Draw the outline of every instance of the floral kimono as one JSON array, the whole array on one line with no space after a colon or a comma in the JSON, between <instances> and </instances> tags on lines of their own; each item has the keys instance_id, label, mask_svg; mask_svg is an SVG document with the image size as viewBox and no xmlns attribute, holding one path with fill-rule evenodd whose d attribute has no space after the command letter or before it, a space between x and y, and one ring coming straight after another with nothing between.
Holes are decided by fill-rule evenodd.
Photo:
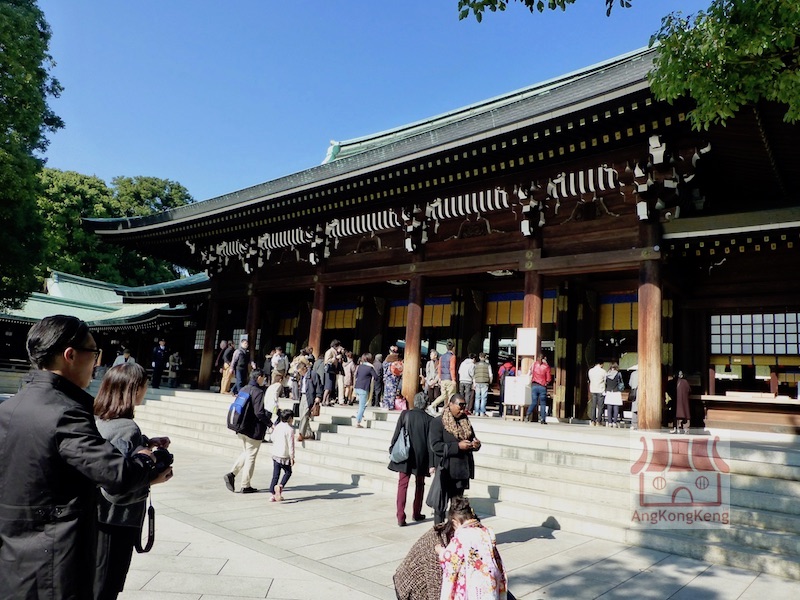
<instances>
[{"instance_id":1,"label":"floral kimono","mask_svg":"<svg viewBox=\"0 0 800 600\"><path fill-rule=\"evenodd\" d=\"M445 549L442 556L443 578L440 600L507 600L507 579L496 544L494 533L476 520L470 520L462 524L456 531L452 539Z\"/></svg>"}]
</instances>

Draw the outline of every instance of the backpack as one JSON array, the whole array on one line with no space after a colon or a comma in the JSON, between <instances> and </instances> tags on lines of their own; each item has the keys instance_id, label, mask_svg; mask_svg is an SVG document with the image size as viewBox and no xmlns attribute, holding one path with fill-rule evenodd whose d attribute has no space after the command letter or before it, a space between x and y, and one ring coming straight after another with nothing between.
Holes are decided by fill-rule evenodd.
<instances>
[{"instance_id":1,"label":"backpack","mask_svg":"<svg viewBox=\"0 0 800 600\"><path fill-rule=\"evenodd\" d=\"M504 385L505 379L508 376L515 376L515 369L512 365L511 367L507 369L503 368L503 370L500 376L500 381L501 385Z\"/></svg>"},{"instance_id":2,"label":"backpack","mask_svg":"<svg viewBox=\"0 0 800 600\"><path fill-rule=\"evenodd\" d=\"M276 362L275 369L278 371L287 372L289 367L288 359L287 359L286 355L282 355Z\"/></svg>"},{"instance_id":3,"label":"backpack","mask_svg":"<svg viewBox=\"0 0 800 600\"><path fill-rule=\"evenodd\" d=\"M403 362L399 360L391 363L389 369L392 375L400 377L403 373Z\"/></svg>"},{"instance_id":4,"label":"backpack","mask_svg":"<svg viewBox=\"0 0 800 600\"><path fill-rule=\"evenodd\" d=\"M229 408L227 419L227 427L237 433L241 433L245 425L246 414L251 408L251 396L249 392L243 390L239 392Z\"/></svg>"}]
</instances>

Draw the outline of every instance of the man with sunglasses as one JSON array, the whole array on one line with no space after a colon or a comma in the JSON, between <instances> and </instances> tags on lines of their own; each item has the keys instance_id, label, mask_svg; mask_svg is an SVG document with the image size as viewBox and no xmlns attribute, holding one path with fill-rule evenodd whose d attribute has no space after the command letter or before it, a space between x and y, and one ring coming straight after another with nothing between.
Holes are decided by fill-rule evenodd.
<instances>
[{"instance_id":1,"label":"man with sunglasses","mask_svg":"<svg viewBox=\"0 0 800 600\"><path fill-rule=\"evenodd\" d=\"M434 520L437 525L444 521L449 500L458 496L462 496L469 487L469 481L474 478L474 462L473 453L480 449L481 443L476 437L466 413L467 404L463 394L457 393L450 397L449 403L440 416L431 421L428 440L430 449L433 453L433 466L430 473L436 475L426 503L434 509Z\"/></svg>"},{"instance_id":2,"label":"man with sunglasses","mask_svg":"<svg viewBox=\"0 0 800 600\"><path fill-rule=\"evenodd\" d=\"M83 390L90 384L96 360L101 353L86 323L74 317L58 315L45 318L31 328L26 342L28 355L35 369L28 377L20 392L0 405L0 525L0 561L8 568L0 568L0 598L7 600L45 598L91 599L96 543L96 516L95 495L98 484L113 494L125 493L146 486L157 477L152 451L142 449L128 459L98 433L93 414L93 397Z\"/></svg>"}]
</instances>

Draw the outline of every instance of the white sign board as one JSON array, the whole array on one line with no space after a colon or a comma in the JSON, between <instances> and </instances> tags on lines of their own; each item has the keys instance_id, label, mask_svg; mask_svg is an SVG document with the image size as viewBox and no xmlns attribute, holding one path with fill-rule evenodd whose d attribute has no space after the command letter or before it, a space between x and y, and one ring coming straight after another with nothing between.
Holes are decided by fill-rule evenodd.
<instances>
[{"instance_id":1,"label":"white sign board","mask_svg":"<svg viewBox=\"0 0 800 600\"><path fill-rule=\"evenodd\" d=\"M514 377L507 376L504 381L504 405L526 406L530 404L531 400L531 387L529 378L525 375L518 375Z\"/></svg>"},{"instance_id":2,"label":"white sign board","mask_svg":"<svg viewBox=\"0 0 800 600\"><path fill-rule=\"evenodd\" d=\"M516 347L518 356L536 356L537 352L537 328L517 328L517 345Z\"/></svg>"}]
</instances>

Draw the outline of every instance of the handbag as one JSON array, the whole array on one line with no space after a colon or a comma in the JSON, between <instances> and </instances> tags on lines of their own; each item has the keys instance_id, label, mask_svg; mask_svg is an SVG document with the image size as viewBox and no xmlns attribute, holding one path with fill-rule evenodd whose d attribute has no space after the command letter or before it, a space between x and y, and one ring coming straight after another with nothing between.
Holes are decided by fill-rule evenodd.
<instances>
[{"instance_id":1,"label":"handbag","mask_svg":"<svg viewBox=\"0 0 800 600\"><path fill-rule=\"evenodd\" d=\"M404 462L409 458L410 452L410 440L404 424L401 428L397 439L390 450L390 457L393 462L397 463Z\"/></svg>"},{"instance_id":2,"label":"handbag","mask_svg":"<svg viewBox=\"0 0 800 600\"><path fill-rule=\"evenodd\" d=\"M312 405L310 413L312 417L316 417L320 416L320 403L316 402Z\"/></svg>"},{"instance_id":3,"label":"handbag","mask_svg":"<svg viewBox=\"0 0 800 600\"><path fill-rule=\"evenodd\" d=\"M447 509L447 498L444 493L441 482L443 468L440 466L437 468L426 499L426 505L430 507L435 511L442 513Z\"/></svg>"}]
</instances>

